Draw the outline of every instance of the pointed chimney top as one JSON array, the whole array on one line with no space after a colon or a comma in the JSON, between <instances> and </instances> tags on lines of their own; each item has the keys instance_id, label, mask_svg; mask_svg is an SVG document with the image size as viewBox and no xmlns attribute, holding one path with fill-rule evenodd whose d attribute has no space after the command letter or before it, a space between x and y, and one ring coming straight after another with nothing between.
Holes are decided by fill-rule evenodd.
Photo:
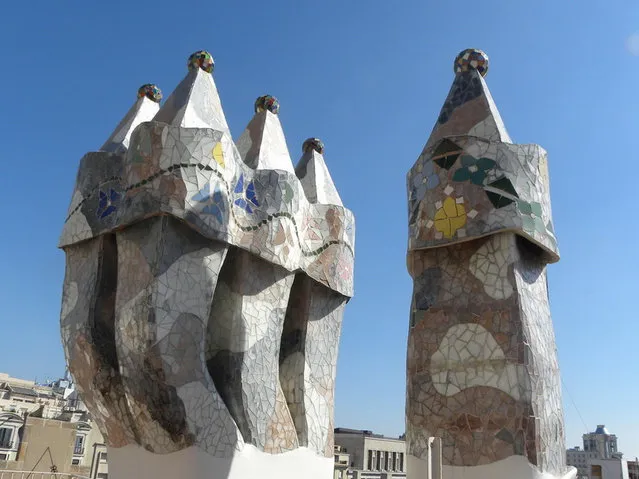
<instances>
[{"instance_id":1,"label":"pointed chimney top","mask_svg":"<svg viewBox=\"0 0 639 479\"><path fill-rule=\"evenodd\" d=\"M475 70L479 72L483 78L485 77L488 71L489 63L489 59L487 54L480 49L466 49L459 53L456 58L454 64L454 70L456 74L470 71L471 70Z\"/></svg>"},{"instance_id":2,"label":"pointed chimney top","mask_svg":"<svg viewBox=\"0 0 639 479\"><path fill-rule=\"evenodd\" d=\"M342 202L323 157L324 145L320 139L316 138L309 138L302 144L303 155L298 164L295 170L309 203L338 205L343 206Z\"/></svg>"},{"instance_id":3,"label":"pointed chimney top","mask_svg":"<svg viewBox=\"0 0 639 479\"><path fill-rule=\"evenodd\" d=\"M257 98L254 105L254 110L256 114L262 111L269 111L274 114L279 114L280 105L278 100L276 97L269 95L264 95Z\"/></svg>"},{"instance_id":4,"label":"pointed chimney top","mask_svg":"<svg viewBox=\"0 0 639 479\"><path fill-rule=\"evenodd\" d=\"M211 54L205 50L201 50L194 53L190 55L187 64L189 70L201 69L208 73L212 73L214 68L214 60Z\"/></svg>"},{"instance_id":5,"label":"pointed chimney top","mask_svg":"<svg viewBox=\"0 0 639 479\"><path fill-rule=\"evenodd\" d=\"M230 134L228 126L222 107L218 91L212 75L214 64L211 54L205 51L198 51L189 56L187 64L190 71L171 94L153 120L184 128L208 128Z\"/></svg>"},{"instance_id":6,"label":"pointed chimney top","mask_svg":"<svg viewBox=\"0 0 639 479\"><path fill-rule=\"evenodd\" d=\"M280 121L277 113L279 109L279 101L271 95L265 95L258 98L255 103L255 114L236 144L242 160L251 168L259 170L271 169L285 171L294 174L294 170Z\"/></svg>"},{"instance_id":7,"label":"pointed chimney top","mask_svg":"<svg viewBox=\"0 0 639 479\"><path fill-rule=\"evenodd\" d=\"M138 125L144 122L152 120L159 110L159 103L162 97L161 91L156 85L150 84L145 84L138 89L137 96L137 100L117 126L100 150L115 153L123 153L128 149L130 138L132 133Z\"/></svg>"},{"instance_id":8,"label":"pointed chimney top","mask_svg":"<svg viewBox=\"0 0 639 479\"><path fill-rule=\"evenodd\" d=\"M463 137L473 137L491 142L501 142L512 143L510 138L484 78L487 73L489 64L488 55L480 49L466 49L458 54L454 62L455 78L425 148L433 147L446 138Z\"/></svg>"}]
</instances>

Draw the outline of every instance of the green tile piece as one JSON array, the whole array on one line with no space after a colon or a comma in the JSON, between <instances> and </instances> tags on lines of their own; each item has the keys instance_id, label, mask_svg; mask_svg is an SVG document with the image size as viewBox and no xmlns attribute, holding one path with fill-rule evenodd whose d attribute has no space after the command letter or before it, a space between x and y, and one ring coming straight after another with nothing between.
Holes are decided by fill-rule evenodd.
<instances>
[{"instance_id":1,"label":"green tile piece","mask_svg":"<svg viewBox=\"0 0 639 479\"><path fill-rule=\"evenodd\" d=\"M518 208L520 212L524 214L529 215L532 213L532 208L530 204L526 202L520 200L519 202L518 200Z\"/></svg>"},{"instance_id":2,"label":"green tile piece","mask_svg":"<svg viewBox=\"0 0 639 479\"><path fill-rule=\"evenodd\" d=\"M542 215L542 211L541 204L536 202L532 202L534 203L531 203L532 213L536 215L537 217L541 217Z\"/></svg>"},{"instance_id":3,"label":"green tile piece","mask_svg":"<svg viewBox=\"0 0 639 479\"><path fill-rule=\"evenodd\" d=\"M525 231L532 234L535 230L535 222L533 218L529 217L523 217L522 220L522 226L524 230Z\"/></svg>"},{"instance_id":4,"label":"green tile piece","mask_svg":"<svg viewBox=\"0 0 639 479\"><path fill-rule=\"evenodd\" d=\"M461 182L466 181L470 179L470 173L468 169L469 168L463 167L458 169L457 169L454 174L452 180L457 182Z\"/></svg>"},{"instance_id":5,"label":"green tile piece","mask_svg":"<svg viewBox=\"0 0 639 479\"><path fill-rule=\"evenodd\" d=\"M283 194L283 198L284 202L288 203L293 200L294 194L292 187L288 184L288 183L284 183L285 186Z\"/></svg>"},{"instance_id":6,"label":"green tile piece","mask_svg":"<svg viewBox=\"0 0 639 479\"><path fill-rule=\"evenodd\" d=\"M513 446L513 450L516 455L524 455L525 453L525 444L523 432L520 430L516 432L515 440Z\"/></svg>"},{"instance_id":7,"label":"green tile piece","mask_svg":"<svg viewBox=\"0 0 639 479\"><path fill-rule=\"evenodd\" d=\"M503 428L494 436L507 443L512 444L514 443L514 438L511 432L507 429Z\"/></svg>"},{"instance_id":8,"label":"green tile piece","mask_svg":"<svg viewBox=\"0 0 639 479\"><path fill-rule=\"evenodd\" d=\"M480 170L470 174L470 179L473 184L481 186L483 183L486 177L486 175L485 171L484 171L480 169Z\"/></svg>"},{"instance_id":9,"label":"green tile piece","mask_svg":"<svg viewBox=\"0 0 639 479\"><path fill-rule=\"evenodd\" d=\"M485 171L489 170L495 167L497 162L493 160L488 158L482 158L484 157L477 159L476 165L481 169Z\"/></svg>"},{"instance_id":10,"label":"green tile piece","mask_svg":"<svg viewBox=\"0 0 639 479\"><path fill-rule=\"evenodd\" d=\"M418 310L412 315L410 323L410 328L414 327L418 324L424 319L426 312L427 311L422 311Z\"/></svg>"},{"instance_id":11,"label":"green tile piece","mask_svg":"<svg viewBox=\"0 0 639 479\"><path fill-rule=\"evenodd\" d=\"M475 165L476 164L476 160L473 156L466 154L465 154L461 156L461 162L462 166L466 166L466 167Z\"/></svg>"}]
</instances>

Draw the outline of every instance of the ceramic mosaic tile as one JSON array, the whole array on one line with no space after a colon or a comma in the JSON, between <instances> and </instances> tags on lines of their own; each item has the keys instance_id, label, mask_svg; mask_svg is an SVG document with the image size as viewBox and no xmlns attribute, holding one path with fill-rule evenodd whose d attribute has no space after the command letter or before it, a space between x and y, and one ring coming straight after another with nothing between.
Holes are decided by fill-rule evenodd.
<instances>
[{"instance_id":1,"label":"ceramic mosaic tile","mask_svg":"<svg viewBox=\"0 0 639 479\"><path fill-rule=\"evenodd\" d=\"M86 154L82 160L60 243L67 257L61 324L65 354L77 385L110 447L138 445L153 453L164 454L195 447L214 457L231 458L249 444L267 454L280 454L303 446L332 463L334 390L337 354L344 305L353 293L354 217L342 204L324 161L322 141L313 138L305 142L297 170L293 167L279 118L279 102L269 94L256 101L256 113L236 145L232 141L213 76L214 61L208 52L197 52L188 59L188 74L160 108L161 92L154 84L140 87L137 101L100 151Z\"/></svg>"},{"instance_id":2,"label":"ceramic mosaic tile","mask_svg":"<svg viewBox=\"0 0 639 479\"><path fill-rule=\"evenodd\" d=\"M407 445L410 456L426 461L429 436L442 437L444 466L468 468L464 474L473 477L473 467L490 465L520 455L539 472L558 477L566 473L560 378L553 329L549 310L545 265L560 260L552 223L546 153L540 146L512 144L484 80L489 58L480 50L466 50L455 59L455 80L426 146L407 177L409 200L409 238L408 265L414 284L407 358Z\"/></svg>"}]
</instances>

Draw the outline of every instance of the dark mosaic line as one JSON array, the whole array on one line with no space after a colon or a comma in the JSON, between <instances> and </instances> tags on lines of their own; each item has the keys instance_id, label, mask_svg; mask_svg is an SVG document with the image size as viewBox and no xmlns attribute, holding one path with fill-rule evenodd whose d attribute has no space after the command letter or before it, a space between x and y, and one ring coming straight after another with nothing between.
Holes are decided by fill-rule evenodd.
<instances>
[{"instance_id":1,"label":"dark mosaic line","mask_svg":"<svg viewBox=\"0 0 639 479\"><path fill-rule=\"evenodd\" d=\"M214 173L224 184L227 190L227 196L231 190L230 186L223 177L220 172L210 166L199 163L196 164L184 163L172 165L165 169L161 169L152 175L134 184L130 185L124 189L125 193L145 185L153 181L164 174L185 168L194 167ZM245 226L241 224L236 215L233 208L231 206L230 211L236 225L241 230L246 232L256 230L270 222L275 218L284 217L288 218L293 224L297 240L301 247L302 243L295 219L290 213L286 212L275 213L262 220L255 225L249 226ZM303 255L307 257L315 256L320 254L332 245L344 245L354 257L354 253L351 246L342 240L331 240L318 248L308 252L301 248ZM73 214L75 214L82 206L87 201L95 194L90 192L69 214L64 222L67 223ZM113 181L122 181L122 178L114 176L103 181L101 185ZM95 191L101 187L97 186L90 189Z\"/></svg>"}]
</instances>

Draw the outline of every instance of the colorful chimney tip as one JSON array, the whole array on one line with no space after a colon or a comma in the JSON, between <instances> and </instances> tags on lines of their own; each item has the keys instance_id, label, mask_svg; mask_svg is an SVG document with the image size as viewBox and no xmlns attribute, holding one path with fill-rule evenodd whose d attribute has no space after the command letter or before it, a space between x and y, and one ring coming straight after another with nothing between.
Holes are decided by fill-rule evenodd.
<instances>
[{"instance_id":1,"label":"colorful chimney tip","mask_svg":"<svg viewBox=\"0 0 639 479\"><path fill-rule=\"evenodd\" d=\"M152 84L143 84L138 90L137 95L138 99L145 97L157 103L161 101L163 96L161 91L156 85Z\"/></svg>"},{"instance_id":2,"label":"colorful chimney tip","mask_svg":"<svg viewBox=\"0 0 639 479\"><path fill-rule=\"evenodd\" d=\"M214 68L215 63L211 54L206 51L202 50L191 54L188 60L187 65L189 70L193 70L199 68L203 70L208 73L212 73Z\"/></svg>"},{"instance_id":3,"label":"colorful chimney tip","mask_svg":"<svg viewBox=\"0 0 639 479\"><path fill-rule=\"evenodd\" d=\"M257 98L254 105L255 114L264 111L269 111L274 114L279 114L280 104L277 98L273 96L269 95L265 95Z\"/></svg>"},{"instance_id":4,"label":"colorful chimney tip","mask_svg":"<svg viewBox=\"0 0 639 479\"><path fill-rule=\"evenodd\" d=\"M477 70L483 78L487 73L489 65L489 59L487 54L481 50L477 49L466 49L458 54L454 62L454 70L456 74L467 72L471 70Z\"/></svg>"},{"instance_id":5,"label":"colorful chimney tip","mask_svg":"<svg viewBox=\"0 0 639 479\"><path fill-rule=\"evenodd\" d=\"M302 148L303 154L311 150L315 150L318 153L323 155L324 151L324 143L318 138L309 138L303 142Z\"/></svg>"}]
</instances>

